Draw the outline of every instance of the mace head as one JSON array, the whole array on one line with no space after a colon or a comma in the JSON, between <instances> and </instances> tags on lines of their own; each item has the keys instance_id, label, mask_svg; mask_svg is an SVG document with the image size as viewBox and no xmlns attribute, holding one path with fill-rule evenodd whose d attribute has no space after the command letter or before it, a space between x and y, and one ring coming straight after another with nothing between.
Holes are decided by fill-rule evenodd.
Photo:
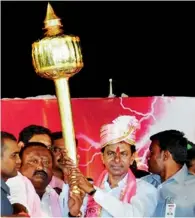
<instances>
[{"instance_id":1,"label":"mace head","mask_svg":"<svg viewBox=\"0 0 195 218\"><path fill-rule=\"evenodd\" d=\"M62 26L60 19L56 15L49 2L48 4L46 16L44 22L45 38L33 43L32 46L32 55L33 65L37 74L42 77L53 80L64 77L68 78L79 72L83 67L83 60L80 45L80 40L78 36L68 35L63 34Z\"/></svg>"}]
</instances>

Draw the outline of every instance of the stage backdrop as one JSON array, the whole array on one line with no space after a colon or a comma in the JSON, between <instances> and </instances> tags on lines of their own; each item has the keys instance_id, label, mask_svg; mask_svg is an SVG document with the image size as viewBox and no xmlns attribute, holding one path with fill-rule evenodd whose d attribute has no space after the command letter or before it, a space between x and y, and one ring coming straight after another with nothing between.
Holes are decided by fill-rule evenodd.
<instances>
[{"instance_id":1,"label":"stage backdrop","mask_svg":"<svg viewBox=\"0 0 195 218\"><path fill-rule=\"evenodd\" d=\"M162 130L171 129L177 129L185 132L190 140L195 141L195 98L175 97L147 97L129 98L100 98L72 99L73 116L76 135L79 143L78 151L81 157L80 162L80 168L85 175L94 179L99 175L103 168L100 157L99 142L99 132L100 128L103 124L108 123L120 115L135 115L141 124L141 128L137 133L137 150L138 154L137 159L140 168L147 169L146 162L146 152L148 148L150 135ZM53 131L57 131L61 129L57 102L55 97L43 97L22 99L1 99L1 118L2 130L10 132L18 136L19 131L26 126L32 124L44 125Z\"/></svg>"}]
</instances>

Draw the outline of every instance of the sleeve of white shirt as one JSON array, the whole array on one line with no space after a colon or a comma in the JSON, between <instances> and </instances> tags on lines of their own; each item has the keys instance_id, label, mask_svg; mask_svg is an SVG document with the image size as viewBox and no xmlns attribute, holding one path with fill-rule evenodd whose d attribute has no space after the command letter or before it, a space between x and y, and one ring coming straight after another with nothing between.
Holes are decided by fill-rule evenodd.
<instances>
[{"instance_id":1,"label":"sleeve of white shirt","mask_svg":"<svg viewBox=\"0 0 195 218\"><path fill-rule=\"evenodd\" d=\"M69 188L68 184L64 184L62 190L61 194L60 192L60 198L59 196L60 202L60 204L63 218L64 217L68 217L69 208L68 207L68 196Z\"/></svg>"},{"instance_id":2,"label":"sleeve of white shirt","mask_svg":"<svg viewBox=\"0 0 195 218\"><path fill-rule=\"evenodd\" d=\"M110 214L114 217L148 217L152 216L155 210L157 203L157 189L150 184L142 180L137 179L137 186L136 195L132 197L131 202L129 203L124 203L115 197L110 194L109 192L105 192L99 188L95 187L97 191L94 195L94 200L103 208Z\"/></svg>"},{"instance_id":3,"label":"sleeve of white shirt","mask_svg":"<svg viewBox=\"0 0 195 218\"><path fill-rule=\"evenodd\" d=\"M18 176L11 178L7 180L6 184L9 186L10 190L10 195L8 197L11 203L12 204L17 203L21 204L27 208L28 211L27 198L25 185L24 183L20 176L16 175Z\"/></svg>"},{"instance_id":4,"label":"sleeve of white shirt","mask_svg":"<svg viewBox=\"0 0 195 218\"><path fill-rule=\"evenodd\" d=\"M69 190L69 186L68 184L64 184L63 187L62 192L60 194L60 204L62 212L63 217L68 217L69 210L68 205ZM84 216L87 204L87 199L88 199L86 195L83 201L83 205L81 207L81 212L83 216Z\"/></svg>"}]
</instances>

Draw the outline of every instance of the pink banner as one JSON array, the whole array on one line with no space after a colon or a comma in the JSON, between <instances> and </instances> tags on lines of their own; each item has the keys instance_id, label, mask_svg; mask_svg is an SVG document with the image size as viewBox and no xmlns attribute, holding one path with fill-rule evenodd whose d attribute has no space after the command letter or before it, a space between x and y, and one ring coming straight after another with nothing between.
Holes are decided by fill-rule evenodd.
<instances>
[{"instance_id":1,"label":"pink banner","mask_svg":"<svg viewBox=\"0 0 195 218\"><path fill-rule=\"evenodd\" d=\"M102 125L110 122L118 116L121 115L135 115L141 124L141 128L137 133L137 149L138 153L137 160L140 169L147 169L146 162L146 152L148 148L150 135L159 131L167 129L177 129L185 132L191 141L195 141L195 98L186 98L154 97L138 97L136 98L110 98L72 99L73 117L76 135L79 143L79 153L81 157L80 162L80 168L85 175L94 179L96 179L103 169L100 157L99 142L99 130ZM61 130L60 121L57 102L56 99L33 99L5 99L1 100L1 116L2 130L13 133L17 137L21 129L28 125L33 124L43 125L54 131Z\"/></svg>"}]
</instances>

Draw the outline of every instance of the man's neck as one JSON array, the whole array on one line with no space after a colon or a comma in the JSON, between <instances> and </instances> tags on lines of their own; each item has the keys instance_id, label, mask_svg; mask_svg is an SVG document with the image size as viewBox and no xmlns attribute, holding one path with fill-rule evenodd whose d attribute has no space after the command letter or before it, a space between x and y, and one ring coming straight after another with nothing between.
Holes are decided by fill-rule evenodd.
<instances>
[{"instance_id":1,"label":"man's neck","mask_svg":"<svg viewBox=\"0 0 195 218\"><path fill-rule=\"evenodd\" d=\"M54 168L53 171L53 175L60 179L64 180L64 176L62 171L59 169L58 168Z\"/></svg>"},{"instance_id":2,"label":"man's neck","mask_svg":"<svg viewBox=\"0 0 195 218\"><path fill-rule=\"evenodd\" d=\"M167 180L176 174L183 166L178 164L175 164L171 165L169 167L165 168L165 169L160 175L162 183L163 182Z\"/></svg>"},{"instance_id":3,"label":"man's neck","mask_svg":"<svg viewBox=\"0 0 195 218\"><path fill-rule=\"evenodd\" d=\"M115 176L114 176L110 174L109 174L108 178L108 182L109 182L111 188L117 187L119 182L126 176L126 172L125 174L118 176L119 175Z\"/></svg>"},{"instance_id":4,"label":"man's neck","mask_svg":"<svg viewBox=\"0 0 195 218\"><path fill-rule=\"evenodd\" d=\"M64 175L64 180L63 180L65 184L68 184L68 176L66 175Z\"/></svg>"},{"instance_id":5,"label":"man's neck","mask_svg":"<svg viewBox=\"0 0 195 218\"><path fill-rule=\"evenodd\" d=\"M46 190L44 189L45 190L41 189L36 189L36 192L40 198L41 200Z\"/></svg>"},{"instance_id":6,"label":"man's neck","mask_svg":"<svg viewBox=\"0 0 195 218\"><path fill-rule=\"evenodd\" d=\"M8 179L5 175L1 174L1 178L5 183Z\"/></svg>"}]
</instances>

